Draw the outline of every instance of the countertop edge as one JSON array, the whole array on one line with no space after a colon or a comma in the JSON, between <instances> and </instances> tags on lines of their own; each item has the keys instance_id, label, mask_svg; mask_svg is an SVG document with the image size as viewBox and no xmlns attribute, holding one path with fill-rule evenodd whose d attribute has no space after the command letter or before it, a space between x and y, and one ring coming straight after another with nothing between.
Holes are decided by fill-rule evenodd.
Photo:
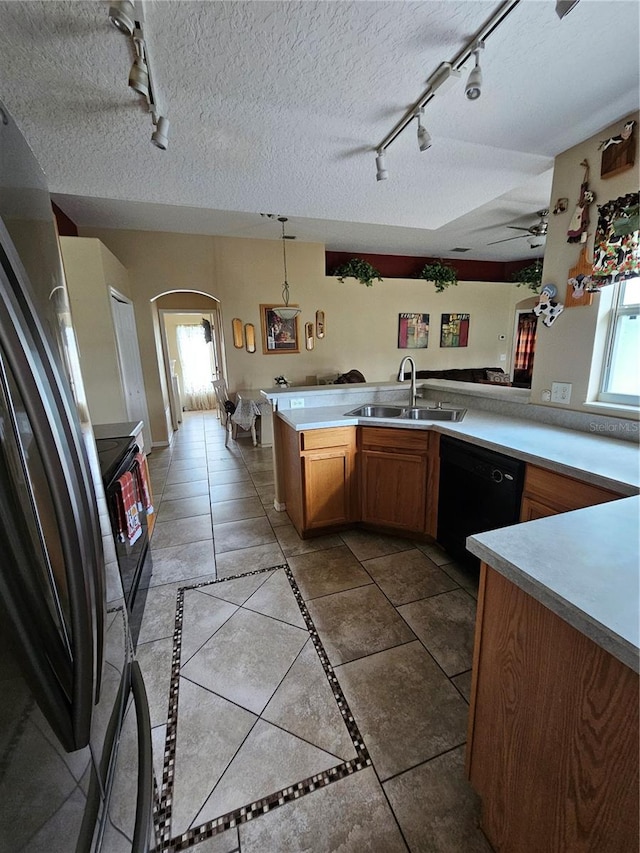
<instances>
[{"instance_id":1,"label":"countertop edge","mask_svg":"<svg viewBox=\"0 0 640 853\"><path fill-rule=\"evenodd\" d=\"M586 605L581 606L568 598L543 578L536 577L522 565L514 562L514 537L519 526L530 528L531 525L537 525L537 537L542 541L553 542L558 519L562 518L564 525L571 525L573 520L590 509L595 517L603 507L612 509L618 501L608 503L533 521L468 537L466 545L469 551L570 625L636 672L640 672L640 646L619 632L625 629L624 622L618 631L589 612ZM637 498L622 498L621 502L632 501L617 511L633 512L638 502ZM501 545L500 540L502 531L509 531L503 539L511 538L511 542ZM487 545L486 538L494 541ZM526 551L522 561L527 560ZM617 562L613 553L612 562ZM592 610L598 608L591 603ZM544 535L548 528L549 536Z\"/></svg>"}]
</instances>

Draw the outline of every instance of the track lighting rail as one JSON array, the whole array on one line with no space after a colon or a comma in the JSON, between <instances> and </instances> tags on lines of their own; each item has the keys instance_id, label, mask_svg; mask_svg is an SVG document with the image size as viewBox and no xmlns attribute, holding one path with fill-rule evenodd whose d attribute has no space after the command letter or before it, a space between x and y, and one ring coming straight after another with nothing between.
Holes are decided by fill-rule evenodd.
<instances>
[{"instance_id":1,"label":"track lighting rail","mask_svg":"<svg viewBox=\"0 0 640 853\"><path fill-rule=\"evenodd\" d=\"M468 61L483 45L523 0L505 0L477 32L473 39L466 44L454 57L449 64L456 77ZM403 116L375 148L378 157L383 156L387 149L398 137L435 96L442 79L442 64L429 78L427 87L412 106L405 112Z\"/></svg>"},{"instance_id":2,"label":"track lighting rail","mask_svg":"<svg viewBox=\"0 0 640 853\"><path fill-rule=\"evenodd\" d=\"M138 15L135 7L131 0L115 0L109 8L108 18L115 28L131 39L134 48L135 58L129 74L129 86L143 97L148 107L154 129L151 138L151 143L161 150L166 150L168 145L169 121L165 116L160 114L155 87L153 83L149 51L143 32L142 14Z\"/></svg>"}]
</instances>

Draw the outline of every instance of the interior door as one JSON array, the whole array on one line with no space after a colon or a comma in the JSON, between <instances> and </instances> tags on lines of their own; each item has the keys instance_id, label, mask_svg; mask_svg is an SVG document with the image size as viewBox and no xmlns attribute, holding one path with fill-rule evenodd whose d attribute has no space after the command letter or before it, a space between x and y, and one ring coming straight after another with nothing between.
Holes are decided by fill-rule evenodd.
<instances>
[{"instance_id":1,"label":"interior door","mask_svg":"<svg viewBox=\"0 0 640 853\"><path fill-rule=\"evenodd\" d=\"M140 353L138 344L137 331L133 304L112 289L111 294L112 310L121 377L124 392L127 414L131 421L143 421L143 433L145 447L150 448L152 443Z\"/></svg>"}]
</instances>

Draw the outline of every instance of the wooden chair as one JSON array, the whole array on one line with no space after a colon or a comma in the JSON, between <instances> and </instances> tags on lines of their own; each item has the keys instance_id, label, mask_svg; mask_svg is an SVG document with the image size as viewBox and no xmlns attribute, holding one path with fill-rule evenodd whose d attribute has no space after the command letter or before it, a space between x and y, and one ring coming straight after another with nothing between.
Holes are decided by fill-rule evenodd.
<instances>
[{"instance_id":1,"label":"wooden chair","mask_svg":"<svg viewBox=\"0 0 640 853\"><path fill-rule=\"evenodd\" d=\"M237 434L237 430L238 426L246 430L251 432L253 445L257 446L257 439L255 425L256 412L252 409L252 415L247 418L247 412L243 410L242 417L235 420L233 416L236 412L236 405L229 399L225 380L220 379L212 382L216 396L221 423L225 428L226 433L225 438L225 447L227 447L230 434L235 441ZM257 414L260 410L256 408Z\"/></svg>"},{"instance_id":2,"label":"wooden chair","mask_svg":"<svg viewBox=\"0 0 640 853\"><path fill-rule=\"evenodd\" d=\"M215 393L221 425L225 427L225 447L228 446L229 435L233 432L233 426L231 420L231 415L234 409L233 405L229 399L225 379L212 380L212 384Z\"/></svg>"}]
</instances>

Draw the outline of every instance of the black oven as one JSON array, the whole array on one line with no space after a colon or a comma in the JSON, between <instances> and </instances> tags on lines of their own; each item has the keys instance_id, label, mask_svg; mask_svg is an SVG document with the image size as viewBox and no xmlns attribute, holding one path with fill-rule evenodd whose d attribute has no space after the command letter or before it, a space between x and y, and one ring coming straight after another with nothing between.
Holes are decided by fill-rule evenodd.
<instances>
[{"instance_id":1,"label":"black oven","mask_svg":"<svg viewBox=\"0 0 640 853\"><path fill-rule=\"evenodd\" d=\"M133 437L128 437L96 439L96 443L115 543L116 555L129 617L131 637L135 648L138 640L150 577L152 572L152 563L149 545L148 525L146 513L139 496L138 507L142 532L132 545L127 538L123 542L119 532L117 498L117 481L126 472L134 472L135 458L139 449Z\"/></svg>"}]
</instances>

